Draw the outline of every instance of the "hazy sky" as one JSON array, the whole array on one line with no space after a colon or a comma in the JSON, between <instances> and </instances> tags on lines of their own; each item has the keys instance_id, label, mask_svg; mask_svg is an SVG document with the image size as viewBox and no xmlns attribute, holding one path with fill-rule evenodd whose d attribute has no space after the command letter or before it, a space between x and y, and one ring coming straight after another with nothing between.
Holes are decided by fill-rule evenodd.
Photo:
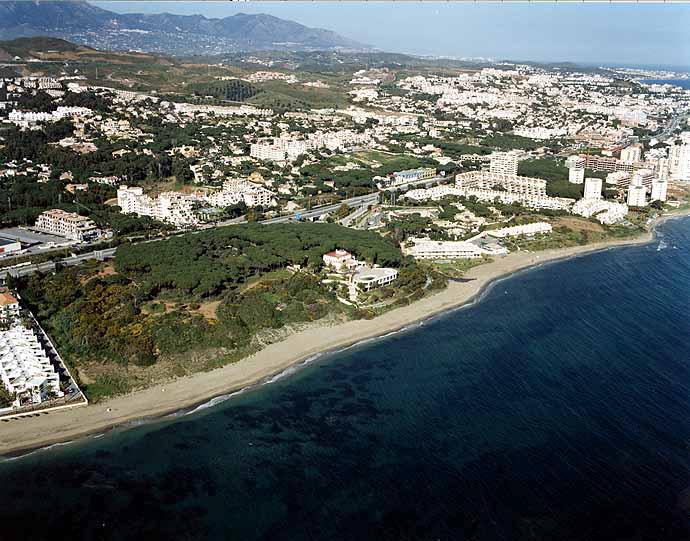
<instances>
[{"instance_id":1,"label":"hazy sky","mask_svg":"<svg viewBox=\"0 0 690 541\"><path fill-rule=\"evenodd\" d=\"M118 12L202 14L208 17L222 17L239 13L267 13L311 26L326 28L386 51L465 57L485 57L516 60L601 62L636 64L658 64L690 66L690 5L668 4L544 3L389 2L170 2L105 1L94 4Z\"/></svg>"}]
</instances>

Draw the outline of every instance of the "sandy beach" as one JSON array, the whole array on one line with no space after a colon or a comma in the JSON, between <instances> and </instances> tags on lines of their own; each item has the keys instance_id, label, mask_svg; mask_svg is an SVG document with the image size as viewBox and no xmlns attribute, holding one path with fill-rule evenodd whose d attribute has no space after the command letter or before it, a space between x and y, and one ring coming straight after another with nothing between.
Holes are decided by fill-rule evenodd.
<instances>
[{"instance_id":1,"label":"sandy beach","mask_svg":"<svg viewBox=\"0 0 690 541\"><path fill-rule=\"evenodd\" d=\"M292 335L282 342L272 344L252 356L221 368L172 381L93 405L29 418L13 420L0 424L0 454L13 454L54 443L73 440L81 436L103 431L135 419L160 416L248 386L278 373L318 353L334 350L395 331L436 314L471 302L493 281L529 267L560 259L568 258L617 246L646 243L653 239L653 231L636 238L540 252L516 252L487 264L470 269L465 276L467 281L449 283L446 289L407 306L395 309L372 320L350 321L335 327L314 327ZM664 215L657 223L677 214Z\"/></svg>"}]
</instances>

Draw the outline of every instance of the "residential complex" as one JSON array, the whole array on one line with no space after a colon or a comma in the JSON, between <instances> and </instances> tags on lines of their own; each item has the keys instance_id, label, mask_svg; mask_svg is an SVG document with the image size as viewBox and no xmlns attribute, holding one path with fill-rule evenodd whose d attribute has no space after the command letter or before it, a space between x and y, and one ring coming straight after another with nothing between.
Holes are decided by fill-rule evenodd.
<instances>
[{"instance_id":1,"label":"residential complex","mask_svg":"<svg viewBox=\"0 0 690 541\"><path fill-rule=\"evenodd\" d=\"M516 176L518 172L519 158L520 153L516 150L511 152L501 152L492 154L490 161L490 167L489 171L493 174L506 175L511 175Z\"/></svg>"},{"instance_id":2,"label":"residential complex","mask_svg":"<svg viewBox=\"0 0 690 541\"><path fill-rule=\"evenodd\" d=\"M26 404L39 404L49 398L63 396L60 386L59 377L45 351L39 341L34 331L18 325L13 325L7 330L0 330L0 382L14 398L11 408L16 408Z\"/></svg>"},{"instance_id":3,"label":"residential complex","mask_svg":"<svg viewBox=\"0 0 690 541\"><path fill-rule=\"evenodd\" d=\"M121 185L117 192L117 202L123 213L141 216L147 216L160 221L183 227L198 223L193 211L195 199L189 196L175 192L164 192L154 198L143 193L143 188Z\"/></svg>"},{"instance_id":4,"label":"residential complex","mask_svg":"<svg viewBox=\"0 0 690 541\"><path fill-rule=\"evenodd\" d=\"M40 231L78 241L89 241L94 240L99 237L101 233L94 222L90 219L75 213L68 212L58 209L54 209L42 212L37 219L34 228Z\"/></svg>"},{"instance_id":5,"label":"residential complex","mask_svg":"<svg viewBox=\"0 0 690 541\"><path fill-rule=\"evenodd\" d=\"M536 222L528 224L501 228L487 231L487 235L497 238L504 238L516 236L523 236L521 235L529 236L537 234L546 234L551 232L552 228L551 224L544 222Z\"/></svg>"}]
</instances>

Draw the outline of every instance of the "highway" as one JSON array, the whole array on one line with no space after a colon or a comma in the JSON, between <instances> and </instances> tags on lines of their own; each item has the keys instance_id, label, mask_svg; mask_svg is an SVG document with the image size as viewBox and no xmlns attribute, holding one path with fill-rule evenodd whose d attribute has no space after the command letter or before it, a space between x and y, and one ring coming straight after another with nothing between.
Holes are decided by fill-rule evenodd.
<instances>
[{"instance_id":1,"label":"highway","mask_svg":"<svg viewBox=\"0 0 690 541\"><path fill-rule=\"evenodd\" d=\"M51 272L55 270L58 263L62 266L73 266L88 260L93 259L104 260L114 256L116 248L112 248L104 250L98 250L82 254L71 256L55 261L49 261L37 264L22 265L11 268L0 270L0 279L3 279L10 275L17 277L30 275L39 272Z\"/></svg>"},{"instance_id":2,"label":"highway","mask_svg":"<svg viewBox=\"0 0 690 541\"><path fill-rule=\"evenodd\" d=\"M66 266L73 266L90 259L97 259L101 260L114 257L116 247L104 250L97 250L86 253L57 260L36 264L22 265L0 270L0 281L10 275L17 277L30 275L39 272L51 272L55 270L57 265ZM313 209L261 221L261 224L272 224L285 223L298 220L310 220L317 219L325 214L335 211L343 204L359 208L378 203L379 193L373 193L344 200L337 203L318 207ZM234 219L216 224L208 228L222 227L242 223L243 219ZM164 239L152 239L142 242L152 242Z\"/></svg>"}]
</instances>

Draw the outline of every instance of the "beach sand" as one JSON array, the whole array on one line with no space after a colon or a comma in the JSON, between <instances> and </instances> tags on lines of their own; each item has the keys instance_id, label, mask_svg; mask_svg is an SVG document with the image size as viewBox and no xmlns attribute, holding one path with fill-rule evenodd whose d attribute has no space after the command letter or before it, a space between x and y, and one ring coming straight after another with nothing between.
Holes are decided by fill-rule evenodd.
<instances>
[{"instance_id":1,"label":"beach sand","mask_svg":"<svg viewBox=\"0 0 690 541\"><path fill-rule=\"evenodd\" d=\"M487 264L472 268L465 275L466 281L449 283L446 289L404 307L397 308L373 319L351 321L332 327L315 327L293 334L283 341L272 344L253 355L238 362L207 372L199 373L89 406L0 423L0 454L17 454L23 451L104 431L132 420L158 416L198 404L211 398L238 390L276 374L318 353L334 350L395 331L436 314L466 304L476 298L491 282L525 268L617 246L646 243L652 240L654 234L650 232L636 238L539 252L515 252Z\"/></svg>"}]
</instances>

